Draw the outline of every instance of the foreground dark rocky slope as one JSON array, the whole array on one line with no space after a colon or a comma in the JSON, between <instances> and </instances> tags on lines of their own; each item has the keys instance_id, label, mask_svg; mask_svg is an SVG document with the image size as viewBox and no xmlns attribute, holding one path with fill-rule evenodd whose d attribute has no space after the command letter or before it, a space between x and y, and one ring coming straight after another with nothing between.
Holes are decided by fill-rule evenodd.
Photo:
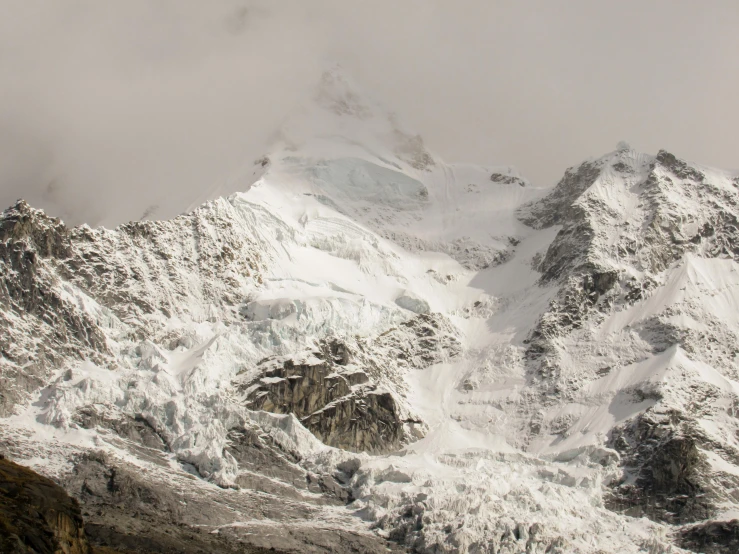
<instances>
[{"instance_id":1,"label":"foreground dark rocky slope","mask_svg":"<svg viewBox=\"0 0 739 554\"><path fill-rule=\"evenodd\" d=\"M251 542L261 542L268 547L262 548L245 543L229 532L213 533L210 526L203 527L209 521L222 521L221 507L210 499L188 497L188 502L183 502L181 493L159 487L100 454L84 456L76 462L74 472L64 480L61 486L29 469L5 459L0 459L0 552L26 554L253 554L336 551L368 554L386 551L360 535L336 533L329 535L319 530L305 529L302 535L275 539L270 531L263 531L264 537L252 537ZM287 547L286 551L269 545L282 542Z\"/></svg>"},{"instance_id":2,"label":"foreground dark rocky slope","mask_svg":"<svg viewBox=\"0 0 739 554\"><path fill-rule=\"evenodd\" d=\"M79 504L73 499L58 485L49 479L4 458L0 458L0 551L5 553L32 554L54 554L61 552L68 554L92 554L93 550L85 533L84 524Z\"/></svg>"},{"instance_id":3,"label":"foreground dark rocky slope","mask_svg":"<svg viewBox=\"0 0 739 554\"><path fill-rule=\"evenodd\" d=\"M79 497L80 501L71 497L61 486L29 469L5 459L0 459L0 552L23 554L122 554L142 553L161 554L167 553L196 554L261 554L281 552L272 548L267 550L250 546L233 539L212 534L173 518L169 512L175 503L165 504L166 495L142 485L138 477L125 471L106 470L103 459L96 460L88 459L78 464L73 478L64 484Z\"/></svg>"}]
</instances>

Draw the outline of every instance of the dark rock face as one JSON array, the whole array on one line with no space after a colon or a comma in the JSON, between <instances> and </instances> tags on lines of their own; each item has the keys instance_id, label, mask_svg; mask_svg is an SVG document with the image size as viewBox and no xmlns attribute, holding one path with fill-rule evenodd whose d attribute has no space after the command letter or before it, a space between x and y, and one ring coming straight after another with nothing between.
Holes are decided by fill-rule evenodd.
<instances>
[{"instance_id":1,"label":"dark rock face","mask_svg":"<svg viewBox=\"0 0 739 554\"><path fill-rule=\"evenodd\" d=\"M121 552L203 554L207 553L230 554L242 553L259 554L267 551L236 540L202 530L197 523L205 524L221 515L205 502L197 503L188 509L191 498L184 502L182 493L145 480L143 476L112 462L105 456L92 453L78 460L72 474L65 478L64 486L79 500L86 521L85 532L96 552L105 548ZM203 509L210 510L200 514L196 512Z\"/></svg>"},{"instance_id":2,"label":"dark rock face","mask_svg":"<svg viewBox=\"0 0 739 554\"><path fill-rule=\"evenodd\" d=\"M119 411L113 413L109 410L104 410L100 407L94 406L88 406L78 410L74 418L74 422L86 429L101 428L110 429L123 439L127 439L146 447L166 452L169 448L165 441L146 419L139 415L133 417Z\"/></svg>"},{"instance_id":3,"label":"dark rock face","mask_svg":"<svg viewBox=\"0 0 739 554\"><path fill-rule=\"evenodd\" d=\"M347 367L348 349L345 344L334 341L325 345L325 350L306 353L299 361L292 359L267 360L261 364L264 368L263 376L257 381L240 385L240 389L245 392L250 408L277 413L294 413L307 428L328 445L355 451L381 452L398 447L406 437L396 402L391 393L379 390L377 386L369 383L369 377L365 372L353 366Z\"/></svg>"},{"instance_id":4,"label":"dark rock face","mask_svg":"<svg viewBox=\"0 0 739 554\"><path fill-rule=\"evenodd\" d=\"M657 521L665 521L673 523L687 523L711 517L713 511L710 490L702 475L705 471L704 462L698 448L700 439L686 423L676 425L648 412L634 420L631 424L617 430L612 438L612 446L618 450L630 479L614 487L610 503L610 508L635 517L645 516Z\"/></svg>"},{"instance_id":5,"label":"dark rock face","mask_svg":"<svg viewBox=\"0 0 739 554\"><path fill-rule=\"evenodd\" d=\"M348 396L337 401L312 414L303 420L306 427L327 444L340 447L352 451L382 452L399 448L407 439L403 427L405 422L401 420L395 400L389 392L382 392L375 390L366 390L356 396Z\"/></svg>"},{"instance_id":6,"label":"dark rock face","mask_svg":"<svg viewBox=\"0 0 739 554\"><path fill-rule=\"evenodd\" d=\"M679 178L685 180L690 180L701 184L705 179L705 175L682 160L679 159L674 155L664 150L660 150L657 155L656 162L669 170L673 174Z\"/></svg>"},{"instance_id":7,"label":"dark rock face","mask_svg":"<svg viewBox=\"0 0 739 554\"><path fill-rule=\"evenodd\" d=\"M86 535L79 505L64 490L49 479L41 476L29 469L5 459L0 459L0 550L4 552L46 554L93 554Z\"/></svg>"},{"instance_id":8,"label":"dark rock face","mask_svg":"<svg viewBox=\"0 0 739 554\"><path fill-rule=\"evenodd\" d=\"M402 390L404 372L424 368L457 355L461 352L461 345L451 325L438 314L421 314L370 340L356 340L351 343L337 339L322 341L317 349L299 355L265 359L259 365L260 377L249 381L237 380L235 384L250 408L281 414L294 413L301 423L326 444L347 450L376 453L392 451L411 441L423 436L422 422L414 417L404 416L396 397L377 383L391 380Z\"/></svg>"},{"instance_id":9,"label":"dark rock face","mask_svg":"<svg viewBox=\"0 0 739 554\"><path fill-rule=\"evenodd\" d=\"M525 182L520 178L509 175L498 173L492 173L490 179L490 180L497 183L514 185L513 184L523 187L526 186Z\"/></svg>"},{"instance_id":10,"label":"dark rock face","mask_svg":"<svg viewBox=\"0 0 739 554\"><path fill-rule=\"evenodd\" d=\"M684 528L679 533L679 543L681 547L695 552L699 552L705 554L731 554L739 552L739 520L734 520L728 521L715 521Z\"/></svg>"},{"instance_id":11,"label":"dark rock face","mask_svg":"<svg viewBox=\"0 0 739 554\"><path fill-rule=\"evenodd\" d=\"M260 364L265 370L256 389L249 393L249 399L253 408L277 413L294 413L300 419L353 392L351 386L367 383L369 379L364 372L358 371L339 373L334 371L335 366L331 359L325 359L323 352L308 352L303 360L281 359L264 361Z\"/></svg>"},{"instance_id":12,"label":"dark rock face","mask_svg":"<svg viewBox=\"0 0 739 554\"><path fill-rule=\"evenodd\" d=\"M552 193L539 202L523 206L519 212L519 218L528 225L538 229L548 228L554 225L558 225L572 218L573 203L591 186L600 175L603 166L597 162L586 162L575 168L569 168Z\"/></svg>"}]
</instances>

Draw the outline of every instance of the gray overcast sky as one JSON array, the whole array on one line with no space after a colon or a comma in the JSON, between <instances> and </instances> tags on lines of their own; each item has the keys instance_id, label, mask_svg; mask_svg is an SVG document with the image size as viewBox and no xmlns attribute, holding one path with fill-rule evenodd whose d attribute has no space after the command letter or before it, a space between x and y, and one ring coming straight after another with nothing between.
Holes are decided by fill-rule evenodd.
<instances>
[{"instance_id":1,"label":"gray overcast sky","mask_svg":"<svg viewBox=\"0 0 739 554\"><path fill-rule=\"evenodd\" d=\"M449 161L514 165L537 184L554 184L566 167L613 149L619 140L627 140L637 149L653 153L661 147L703 164L727 168L739 168L739 2L735 0L565 0L559 1L413 0L0 0L0 205L8 205L20 196L71 222L109 223L139 218L148 206L159 203L170 211L184 208L200 192L258 155L284 116L313 84L326 61L337 61L365 88L424 136L429 147Z\"/></svg>"}]
</instances>

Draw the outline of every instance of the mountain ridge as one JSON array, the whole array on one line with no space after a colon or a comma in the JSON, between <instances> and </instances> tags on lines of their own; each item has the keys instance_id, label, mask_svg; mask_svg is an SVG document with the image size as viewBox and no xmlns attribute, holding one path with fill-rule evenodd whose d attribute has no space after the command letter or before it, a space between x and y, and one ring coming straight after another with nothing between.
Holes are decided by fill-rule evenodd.
<instances>
[{"instance_id":1,"label":"mountain ridge","mask_svg":"<svg viewBox=\"0 0 739 554\"><path fill-rule=\"evenodd\" d=\"M110 229L71 228L20 201L0 217L0 373L2 380L0 433L7 456L57 480L90 513L90 522L113 548L145 543L163 528L182 538L194 528L216 534L228 543L293 552L587 552L730 552L735 544L739 463L739 378L734 367L739 350L737 231L739 176L688 163L663 150L650 157L620 144L617 150L569 169L553 189L534 188L512 168L446 164L384 112L367 103L336 75L328 73L325 94L282 136L282 143L215 194L227 194L169 221L139 221ZM310 135L316 121L325 123L319 136Z\"/></svg>"}]
</instances>

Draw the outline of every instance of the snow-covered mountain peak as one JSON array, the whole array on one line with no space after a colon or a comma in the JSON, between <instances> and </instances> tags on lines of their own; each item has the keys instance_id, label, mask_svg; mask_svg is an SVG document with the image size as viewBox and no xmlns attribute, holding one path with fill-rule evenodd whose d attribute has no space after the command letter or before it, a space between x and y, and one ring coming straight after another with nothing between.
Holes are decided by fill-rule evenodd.
<instances>
[{"instance_id":1,"label":"snow-covered mountain peak","mask_svg":"<svg viewBox=\"0 0 739 554\"><path fill-rule=\"evenodd\" d=\"M234 552L245 543L290 552L385 552L387 547L414 552L650 552L662 554L733 540L739 481L739 375L735 369L739 350L739 176L680 160L671 153L641 154L622 144L613 152L569 169L553 189L536 189L510 167L445 163L338 70L331 70L285 123L274 147L215 192L217 197L170 221L141 221L109 229L71 228L20 201L0 217L0 434L7 454L55 477L79 498L104 538L153 533L138 516L213 552Z\"/></svg>"},{"instance_id":2,"label":"snow-covered mountain peak","mask_svg":"<svg viewBox=\"0 0 739 554\"><path fill-rule=\"evenodd\" d=\"M417 170L428 170L436 164L436 158L427 151L421 137L407 129L395 114L372 98L337 65L325 70L313 91L299 107L286 118L278 133L278 140L269 157L280 156L282 150L304 157L331 159L342 157L356 157L388 167L401 169L409 166Z\"/></svg>"},{"instance_id":3,"label":"snow-covered mountain peak","mask_svg":"<svg viewBox=\"0 0 739 554\"><path fill-rule=\"evenodd\" d=\"M439 157L429 152L420 136L407 128L395 114L372 98L337 65L326 69L313 87L307 88L304 98L284 119L275 131L272 141L257 160L248 160L226 181L215 185L201 196L191 205L191 210L207 200L249 190L254 184L263 180L282 183L313 179L308 173L319 166L332 173L336 172L339 180L348 173L362 173L361 181L376 182L379 174L381 181L396 180L400 189L420 188L418 184L411 184L409 179L424 181L429 173L439 169L443 163ZM370 184L361 184L359 188L378 188ZM510 171L503 167L502 176L508 176ZM396 203L394 199L386 199L390 203ZM406 203L401 199L399 205Z\"/></svg>"}]
</instances>

